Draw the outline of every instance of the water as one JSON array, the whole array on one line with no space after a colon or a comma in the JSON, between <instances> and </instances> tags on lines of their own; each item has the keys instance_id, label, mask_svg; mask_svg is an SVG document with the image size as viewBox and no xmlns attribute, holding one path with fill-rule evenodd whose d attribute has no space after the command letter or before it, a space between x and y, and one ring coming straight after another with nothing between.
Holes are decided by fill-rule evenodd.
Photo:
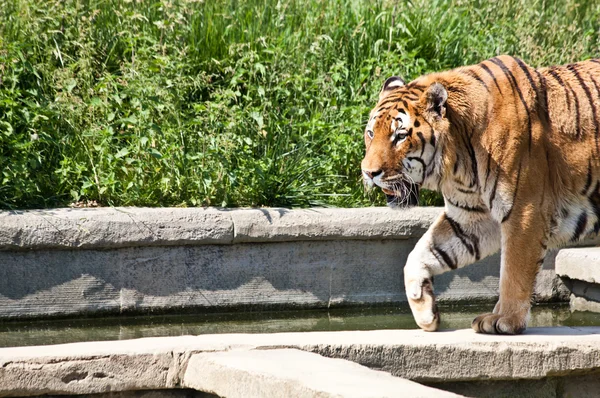
<instances>
[{"instance_id":1,"label":"water","mask_svg":"<svg viewBox=\"0 0 600 398\"><path fill-rule=\"evenodd\" d=\"M0 322L0 347L42 345L87 341L131 339L145 337L172 336L227 333L261 333L392 329L412 329L417 328L409 309L389 308L362 309L310 310L285 312L248 312L224 314L207 314L94 318L81 318L62 320L15 322ZM568 306L537 306L533 308L530 327L553 326L600 326L600 314L585 312L577 312L571 313ZM441 329L469 328L472 320L478 315L489 311L494 307L490 304L485 306L440 307L442 318Z\"/></svg>"}]
</instances>

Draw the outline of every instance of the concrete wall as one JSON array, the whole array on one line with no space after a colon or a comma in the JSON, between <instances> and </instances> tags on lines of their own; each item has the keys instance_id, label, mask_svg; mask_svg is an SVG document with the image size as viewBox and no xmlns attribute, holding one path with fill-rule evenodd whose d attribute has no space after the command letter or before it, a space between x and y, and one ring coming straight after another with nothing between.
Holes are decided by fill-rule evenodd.
<instances>
[{"instance_id":1,"label":"concrete wall","mask_svg":"<svg viewBox=\"0 0 600 398\"><path fill-rule=\"evenodd\" d=\"M225 311L229 309L306 308L404 303L403 268L408 253L440 212L441 208L416 208L408 210L392 210L387 208L290 210L284 209L249 209L245 210L187 209L103 208L99 209L68 209L13 212L0 212L0 319L88 314L202 311ZM461 270L436 277L435 288L441 301L495 301L498 293L499 260L497 255ZM539 301L564 300L566 292L554 272L553 255L549 255L538 278L537 297Z\"/></svg>"}]
</instances>

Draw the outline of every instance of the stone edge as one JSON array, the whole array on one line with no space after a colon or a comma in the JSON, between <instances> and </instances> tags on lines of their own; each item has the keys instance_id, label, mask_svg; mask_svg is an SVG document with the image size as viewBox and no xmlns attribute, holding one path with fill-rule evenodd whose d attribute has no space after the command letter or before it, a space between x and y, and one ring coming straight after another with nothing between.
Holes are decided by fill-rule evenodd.
<instances>
[{"instance_id":1,"label":"stone edge","mask_svg":"<svg viewBox=\"0 0 600 398\"><path fill-rule=\"evenodd\" d=\"M438 208L417 207L405 210L393 210L385 207L348 209L319 208L295 210L273 208L255 209L181 208L108 208L86 209L56 209L0 212L0 251L13 251L51 249L101 249L127 247L223 244L325 240L362 240L405 239L421 237L442 210Z\"/></svg>"},{"instance_id":2,"label":"stone edge","mask_svg":"<svg viewBox=\"0 0 600 398\"><path fill-rule=\"evenodd\" d=\"M419 382L436 382L490 380L537 379L600 372L600 327L577 328L564 327L530 329L526 334L518 336L497 336L477 335L471 330L459 330L434 333L412 330L382 330L366 332L323 332L244 335L240 334L169 337L103 342L77 343L53 346L0 348L0 396L48 394L77 394L181 387L190 357L198 353L238 350L295 348L333 358L345 359L373 369L382 370L396 376Z\"/></svg>"},{"instance_id":3,"label":"stone edge","mask_svg":"<svg viewBox=\"0 0 600 398\"><path fill-rule=\"evenodd\" d=\"M589 248L571 248L561 249L555 260L555 265L556 273L560 276L591 283L600 283L600 267L589 267L590 263L596 264L600 262L600 248Z\"/></svg>"}]
</instances>

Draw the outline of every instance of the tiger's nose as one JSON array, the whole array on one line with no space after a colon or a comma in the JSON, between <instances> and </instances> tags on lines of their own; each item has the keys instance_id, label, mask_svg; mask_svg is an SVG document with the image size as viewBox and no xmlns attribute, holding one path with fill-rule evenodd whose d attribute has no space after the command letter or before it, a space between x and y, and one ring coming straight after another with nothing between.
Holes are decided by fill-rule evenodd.
<instances>
[{"instance_id":1,"label":"tiger's nose","mask_svg":"<svg viewBox=\"0 0 600 398\"><path fill-rule=\"evenodd\" d=\"M372 179L377 176L381 174L382 174L382 170L380 169L376 171L369 171L363 170L363 173L368 177L371 179Z\"/></svg>"}]
</instances>

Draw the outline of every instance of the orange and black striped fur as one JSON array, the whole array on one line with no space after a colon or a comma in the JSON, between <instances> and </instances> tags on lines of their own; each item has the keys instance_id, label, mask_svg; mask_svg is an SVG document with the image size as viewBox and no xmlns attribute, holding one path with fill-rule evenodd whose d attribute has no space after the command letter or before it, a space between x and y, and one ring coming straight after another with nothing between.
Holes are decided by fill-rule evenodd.
<instances>
[{"instance_id":1,"label":"orange and black striped fur","mask_svg":"<svg viewBox=\"0 0 600 398\"><path fill-rule=\"evenodd\" d=\"M498 56L475 65L423 76L408 84L395 77L387 80L365 130L366 155L362 162L363 176L367 185L381 187L392 204L413 204L420 186L441 191L445 200L445 210L418 243L409 256L405 268L405 285L410 305L418 325L425 330L436 330L440 324L432 284L434 275L470 264L501 249L500 297L492 313L482 315L473 320L473 328L480 333L517 334L526 328L535 278L548 248L576 241L600 232L600 60L589 60L564 66L534 69L513 56Z\"/></svg>"}]
</instances>

